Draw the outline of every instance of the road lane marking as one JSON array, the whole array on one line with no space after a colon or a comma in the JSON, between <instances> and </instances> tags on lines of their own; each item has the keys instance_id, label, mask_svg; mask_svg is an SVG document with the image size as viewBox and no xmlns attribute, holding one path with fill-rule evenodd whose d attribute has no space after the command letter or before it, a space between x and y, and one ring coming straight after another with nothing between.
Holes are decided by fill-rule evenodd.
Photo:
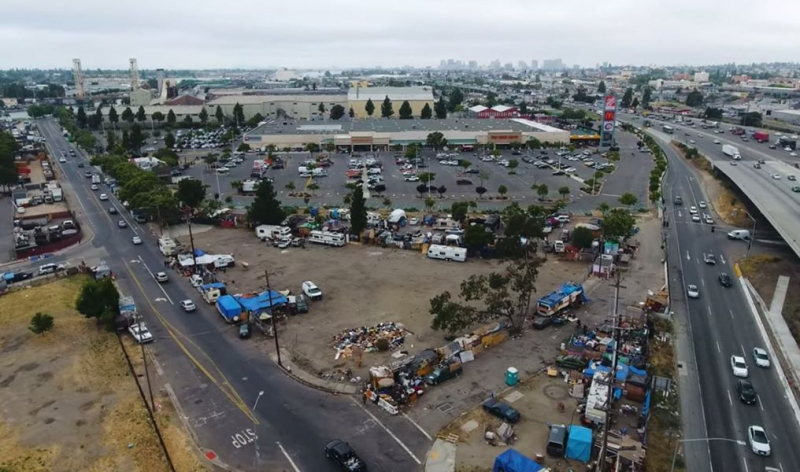
<instances>
[{"instance_id":1,"label":"road lane marking","mask_svg":"<svg viewBox=\"0 0 800 472\"><path fill-rule=\"evenodd\" d=\"M709 305L707 305L707 309L709 316L712 316L712 311Z\"/></svg>"},{"instance_id":2,"label":"road lane marking","mask_svg":"<svg viewBox=\"0 0 800 472\"><path fill-rule=\"evenodd\" d=\"M427 439L432 441L432 437L417 423L405 413L401 414L418 429Z\"/></svg>"},{"instance_id":3,"label":"road lane marking","mask_svg":"<svg viewBox=\"0 0 800 472\"><path fill-rule=\"evenodd\" d=\"M747 462L745 457L742 457L745 468L745 472L749 472L748 465L747 467Z\"/></svg>"},{"instance_id":4,"label":"road lane marking","mask_svg":"<svg viewBox=\"0 0 800 472\"><path fill-rule=\"evenodd\" d=\"M296 465L292 459L288 454L280 442L276 442L276 443L280 449L283 454L289 462L295 472L300 472L300 470Z\"/></svg>"},{"instance_id":5,"label":"road lane marking","mask_svg":"<svg viewBox=\"0 0 800 472\"><path fill-rule=\"evenodd\" d=\"M731 407L733 406L731 392L730 394L730 390L727 390L728 398L729 398L729 402Z\"/></svg>"},{"instance_id":6,"label":"road lane marking","mask_svg":"<svg viewBox=\"0 0 800 472\"><path fill-rule=\"evenodd\" d=\"M687 260L691 260L691 257L689 251L688 252L687 250L686 255Z\"/></svg>"},{"instance_id":7,"label":"road lane marking","mask_svg":"<svg viewBox=\"0 0 800 472\"><path fill-rule=\"evenodd\" d=\"M743 357L747 358L746 357L746 352L743 346L743 345L740 344L741 350L742 348L742 353Z\"/></svg>"},{"instance_id":8,"label":"road lane marking","mask_svg":"<svg viewBox=\"0 0 800 472\"><path fill-rule=\"evenodd\" d=\"M718 341L717 340L716 344L718 352L719 353L721 354L721 351L720 346Z\"/></svg>"},{"instance_id":9,"label":"road lane marking","mask_svg":"<svg viewBox=\"0 0 800 472\"><path fill-rule=\"evenodd\" d=\"M171 298L166 292L161 284L156 280L154 275L147 265L140 256L138 256L141 263L145 268L151 277L157 284L157 285L162 292L170 303L174 306L174 303Z\"/></svg>"},{"instance_id":10,"label":"road lane marking","mask_svg":"<svg viewBox=\"0 0 800 472\"><path fill-rule=\"evenodd\" d=\"M720 255L720 259L722 264L726 264L724 257L721 253Z\"/></svg>"},{"instance_id":11,"label":"road lane marking","mask_svg":"<svg viewBox=\"0 0 800 472\"><path fill-rule=\"evenodd\" d=\"M732 319L735 319L734 315L731 309L729 309L729 312Z\"/></svg>"},{"instance_id":12,"label":"road lane marking","mask_svg":"<svg viewBox=\"0 0 800 472\"><path fill-rule=\"evenodd\" d=\"M701 282L703 286L704 288L706 284L705 283L704 279L701 279Z\"/></svg>"},{"instance_id":13,"label":"road lane marking","mask_svg":"<svg viewBox=\"0 0 800 472\"><path fill-rule=\"evenodd\" d=\"M350 397L351 401L365 412L380 426L407 452L418 465L422 464L421 462L405 444L390 430L374 415L365 408L365 407L352 397Z\"/></svg>"},{"instance_id":14,"label":"road lane marking","mask_svg":"<svg viewBox=\"0 0 800 472\"><path fill-rule=\"evenodd\" d=\"M757 394L757 400L762 411L764 411L763 403L762 402L760 398L760 395Z\"/></svg>"}]
</instances>

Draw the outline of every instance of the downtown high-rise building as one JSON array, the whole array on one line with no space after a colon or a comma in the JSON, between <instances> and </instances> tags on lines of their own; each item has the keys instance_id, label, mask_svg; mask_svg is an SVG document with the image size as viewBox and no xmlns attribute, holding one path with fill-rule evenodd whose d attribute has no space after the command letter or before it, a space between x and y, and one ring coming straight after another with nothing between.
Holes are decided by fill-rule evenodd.
<instances>
[{"instance_id":1,"label":"downtown high-rise building","mask_svg":"<svg viewBox=\"0 0 800 472\"><path fill-rule=\"evenodd\" d=\"M557 59L545 59L543 62L543 69L546 70L555 71L565 69L561 58Z\"/></svg>"},{"instance_id":2,"label":"downtown high-rise building","mask_svg":"<svg viewBox=\"0 0 800 472\"><path fill-rule=\"evenodd\" d=\"M536 59L532 59L531 62L531 70L538 70L538 60Z\"/></svg>"}]
</instances>

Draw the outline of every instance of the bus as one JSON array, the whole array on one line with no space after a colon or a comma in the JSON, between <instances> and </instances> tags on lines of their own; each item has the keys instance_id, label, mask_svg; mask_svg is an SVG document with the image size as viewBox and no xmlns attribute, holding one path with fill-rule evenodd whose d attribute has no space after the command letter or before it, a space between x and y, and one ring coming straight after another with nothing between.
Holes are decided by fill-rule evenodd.
<instances>
[{"instance_id":1,"label":"bus","mask_svg":"<svg viewBox=\"0 0 800 472\"><path fill-rule=\"evenodd\" d=\"M665 124L662 128L663 133L672 134L674 133L674 131L673 127L666 125Z\"/></svg>"}]
</instances>

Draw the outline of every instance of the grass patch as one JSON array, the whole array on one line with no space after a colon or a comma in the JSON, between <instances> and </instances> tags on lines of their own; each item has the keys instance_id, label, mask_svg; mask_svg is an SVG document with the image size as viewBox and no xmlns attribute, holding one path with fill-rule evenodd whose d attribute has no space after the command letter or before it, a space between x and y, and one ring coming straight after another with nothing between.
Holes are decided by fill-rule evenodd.
<instances>
[{"instance_id":1,"label":"grass patch","mask_svg":"<svg viewBox=\"0 0 800 472\"><path fill-rule=\"evenodd\" d=\"M765 265L779 262L781 259L777 256L765 254L755 255L748 258L744 258L738 262L744 276L750 277L757 275L764 270L768 270Z\"/></svg>"},{"instance_id":2,"label":"grass patch","mask_svg":"<svg viewBox=\"0 0 800 472\"><path fill-rule=\"evenodd\" d=\"M675 377L674 327L672 323L666 320L656 319L654 325L656 336L651 340L650 361L650 374L673 379L671 390L668 396L660 393L654 393L652 400L652 411L648 426L648 447L647 451L648 461L648 470L656 472L667 472L671 470L672 459L676 438L681 431L680 402ZM680 456L677 461L675 470L686 470L683 461Z\"/></svg>"}]
</instances>

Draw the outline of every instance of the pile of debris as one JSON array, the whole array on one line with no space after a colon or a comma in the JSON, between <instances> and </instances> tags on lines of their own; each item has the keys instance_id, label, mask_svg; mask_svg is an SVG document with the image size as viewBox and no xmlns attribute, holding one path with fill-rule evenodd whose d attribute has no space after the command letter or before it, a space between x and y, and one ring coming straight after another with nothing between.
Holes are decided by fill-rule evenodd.
<instances>
[{"instance_id":1,"label":"pile of debris","mask_svg":"<svg viewBox=\"0 0 800 472\"><path fill-rule=\"evenodd\" d=\"M374 326L349 329L343 331L334 337L333 342L334 347L337 351L337 359L341 357L349 357L361 352L372 352L380 350L394 350L404 343L406 332L402 324L393 322L386 322Z\"/></svg>"}]
</instances>

